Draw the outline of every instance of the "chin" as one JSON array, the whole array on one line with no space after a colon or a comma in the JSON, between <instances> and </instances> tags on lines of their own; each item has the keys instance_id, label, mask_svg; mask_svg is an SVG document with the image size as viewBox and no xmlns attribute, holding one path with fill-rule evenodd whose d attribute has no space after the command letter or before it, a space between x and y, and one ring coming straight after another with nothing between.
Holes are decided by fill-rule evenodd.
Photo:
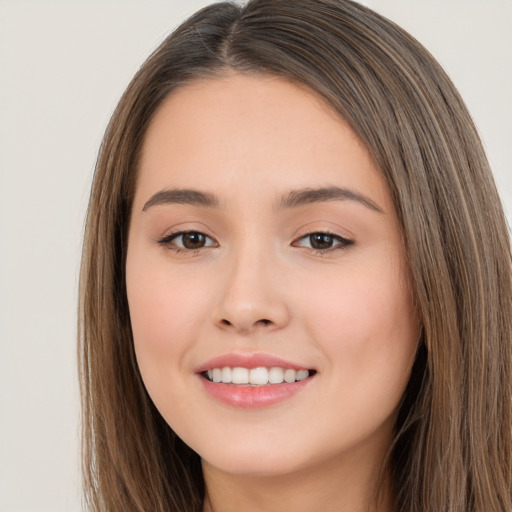
<instances>
[{"instance_id":1,"label":"chin","mask_svg":"<svg viewBox=\"0 0 512 512\"><path fill-rule=\"evenodd\" d=\"M296 460L290 460L280 455L275 456L265 456L260 453L248 456L214 457L207 459L203 459L203 466L206 464L221 472L240 476L255 477L272 477L283 476L294 473L303 468L303 464Z\"/></svg>"}]
</instances>

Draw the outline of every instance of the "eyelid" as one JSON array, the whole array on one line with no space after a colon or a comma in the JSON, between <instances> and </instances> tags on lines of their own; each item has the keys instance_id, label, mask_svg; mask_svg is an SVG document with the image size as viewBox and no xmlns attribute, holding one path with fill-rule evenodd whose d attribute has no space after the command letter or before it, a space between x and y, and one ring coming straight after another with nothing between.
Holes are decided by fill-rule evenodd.
<instances>
[{"instance_id":1,"label":"eyelid","mask_svg":"<svg viewBox=\"0 0 512 512\"><path fill-rule=\"evenodd\" d=\"M319 229L311 229L307 232L301 234L295 238L291 245L295 247L301 247L316 254L325 254L340 250L346 250L355 243L353 239L350 239L328 229L317 228ZM322 235L326 235L333 238L337 243L331 247L323 249L318 249L311 247L304 246L299 244L300 241L311 237L311 236L317 234Z\"/></svg>"},{"instance_id":2,"label":"eyelid","mask_svg":"<svg viewBox=\"0 0 512 512\"><path fill-rule=\"evenodd\" d=\"M217 241L213 237L198 229L190 229L178 229L174 231L169 232L162 237L155 241L160 245L174 251L178 252L182 252L197 253L202 249L214 247L218 247L219 245ZM196 248L191 248L181 247L173 243L174 240L186 234L198 234L203 236L209 240L214 243L208 243L202 247Z\"/></svg>"},{"instance_id":3,"label":"eyelid","mask_svg":"<svg viewBox=\"0 0 512 512\"><path fill-rule=\"evenodd\" d=\"M316 228L309 226L306 232L305 226L294 238L290 245L293 247L299 247L314 253L323 255L340 250L344 250L355 244L353 238L348 238L331 229L320 226ZM174 229L157 239L156 243L170 250L177 252L196 254L205 249L219 247L219 244L215 238L207 234L204 229L197 229L192 227L190 228ZM175 240L187 234L195 234L203 236L206 239L204 245L197 247L186 247L182 244L177 244ZM324 248L317 248L305 245L303 242L309 238L311 242L313 235L323 235L332 238L332 246Z\"/></svg>"}]
</instances>

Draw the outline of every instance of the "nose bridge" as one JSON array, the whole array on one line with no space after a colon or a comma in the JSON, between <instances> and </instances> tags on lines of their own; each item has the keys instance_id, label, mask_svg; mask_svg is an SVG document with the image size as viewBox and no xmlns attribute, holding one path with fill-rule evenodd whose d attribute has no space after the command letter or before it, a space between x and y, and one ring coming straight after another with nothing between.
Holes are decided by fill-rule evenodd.
<instances>
[{"instance_id":1,"label":"nose bridge","mask_svg":"<svg viewBox=\"0 0 512 512\"><path fill-rule=\"evenodd\" d=\"M224 276L222 289L219 299L216 321L220 326L227 327L242 332L247 332L259 327L276 328L284 326L288 319L288 308L283 291L280 287L279 272L279 258L274 246L267 242L250 237L232 248L229 255L224 263Z\"/></svg>"}]
</instances>

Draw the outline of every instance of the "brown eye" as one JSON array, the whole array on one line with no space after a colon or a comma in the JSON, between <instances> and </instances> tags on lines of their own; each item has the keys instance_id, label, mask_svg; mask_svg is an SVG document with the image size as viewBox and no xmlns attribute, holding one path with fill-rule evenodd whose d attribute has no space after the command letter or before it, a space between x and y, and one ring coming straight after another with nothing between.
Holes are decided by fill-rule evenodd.
<instances>
[{"instance_id":1,"label":"brown eye","mask_svg":"<svg viewBox=\"0 0 512 512\"><path fill-rule=\"evenodd\" d=\"M334 242L334 237L331 235L323 233L314 233L309 236L310 240L310 244L313 249L319 250L323 250L328 249L332 247Z\"/></svg>"},{"instance_id":2,"label":"brown eye","mask_svg":"<svg viewBox=\"0 0 512 512\"><path fill-rule=\"evenodd\" d=\"M331 234L327 232L314 232L316 233L311 233L302 237L293 244L295 246L302 247L318 252L327 252L339 249L344 249L354 244L353 241L342 237L338 235Z\"/></svg>"},{"instance_id":3,"label":"brown eye","mask_svg":"<svg viewBox=\"0 0 512 512\"><path fill-rule=\"evenodd\" d=\"M204 247L206 243L206 236L201 233L195 232L190 232L188 233L184 233L181 235L182 239L182 244L184 248L189 249L198 249Z\"/></svg>"},{"instance_id":4,"label":"brown eye","mask_svg":"<svg viewBox=\"0 0 512 512\"><path fill-rule=\"evenodd\" d=\"M196 251L203 248L210 247L216 247L218 245L213 239L201 232L189 231L183 231L174 233L165 237L157 242L161 245L177 251L183 251L185 250Z\"/></svg>"}]
</instances>

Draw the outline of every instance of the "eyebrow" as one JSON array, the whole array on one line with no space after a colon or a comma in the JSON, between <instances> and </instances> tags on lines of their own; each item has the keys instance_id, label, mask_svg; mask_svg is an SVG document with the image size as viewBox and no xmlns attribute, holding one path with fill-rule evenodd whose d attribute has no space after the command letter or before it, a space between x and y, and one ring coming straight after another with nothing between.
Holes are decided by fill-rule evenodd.
<instances>
[{"instance_id":1,"label":"eyebrow","mask_svg":"<svg viewBox=\"0 0 512 512\"><path fill-rule=\"evenodd\" d=\"M367 197L350 189L331 186L330 187L314 188L308 188L290 191L286 196L282 197L278 204L278 209L286 209L295 208L311 204L330 201L355 201L376 212L383 213L383 210L373 201ZM158 192L151 196L149 200L145 203L142 209L143 212L154 206L168 204L185 204L213 208L218 208L220 203L218 198L213 194L192 189L166 189Z\"/></svg>"},{"instance_id":2,"label":"eyebrow","mask_svg":"<svg viewBox=\"0 0 512 512\"><path fill-rule=\"evenodd\" d=\"M155 193L144 205L142 209L143 212L153 206L167 204L184 204L214 208L219 206L219 202L216 196L212 194L191 189L167 189Z\"/></svg>"},{"instance_id":3,"label":"eyebrow","mask_svg":"<svg viewBox=\"0 0 512 512\"><path fill-rule=\"evenodd\" d=\"M291 191L289 194L282 198L278 207L282 209L299 207L304 205L322 202L333 201L355 201L376 212L383 213L383 210L373 201L369 198L359 193L349 189L332 186L331 187L317 188L315 189L309 188Z\"/></svg>"}]
</instances>

